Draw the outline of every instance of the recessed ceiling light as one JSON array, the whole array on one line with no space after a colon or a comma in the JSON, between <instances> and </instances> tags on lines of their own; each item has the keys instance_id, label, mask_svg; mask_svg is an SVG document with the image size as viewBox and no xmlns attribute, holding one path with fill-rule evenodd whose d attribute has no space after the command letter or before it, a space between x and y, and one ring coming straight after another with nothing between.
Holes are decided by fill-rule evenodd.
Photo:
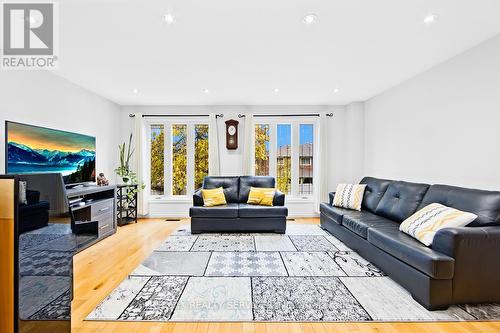
<instances>
[{"instance_id":1,"label":"recessed ceiling light","mask_svg":"<svg viewBox=\"0 0 500 333\"><path fill-rule=\"evenodd\" d=\"M163 18L164 22L170 25L170 24L174 23L175 18L171 13L167 13L163 15Z\"/></svg>"},{"instance_id":2,"label":"recessed ceiling light","mask_svg":"<svg viewBox=\"0 0 500 333\"><path fill-rule=\"evenodd\" d=\"M276 88L272 91L276 94L278 94L280 90L277 88Z\"/></svg>"},{"instance_id":3,"label":"recessed ceiling light","mask_svg":"<svg viewBox=\"0 0 500 333\"><path fill-rule=\"evenodd\" d=\"M202 91L206 94L209 94L210 90L209 92L209 89L206 88Z\"/></svg>"},{"instance_id":4,"label":"recessed ceiling light","mask_svg":"<svg viewBox=\"0 0 500 333\"><path fill-rule=\"evenodd\" d=\"M311 25L316 23L318 19L317 15L312 13L307 15L303 18L303 22L308 25Z\"/></svg>"},{"instance_id":5,"label":"recessed ceiling light","mask_svg":"<svg viewBox=\"0 0 500 333\"><path fill-rule=\"evenodd\" d=\"M139 90L136 88L134 88L132 92L134 93L132 94L138 94Z\"/></svg>"},{"instance_id":6,"label":"recessed ceiling light","mask_svg":"<svg viewBox=\"0 0 500 333\"><path fill-rule=\"evenodd\" d=\"M424 17L424 21L423 19L424 24L429 25L433 23L437 20L438 16L437 14L433 13Z\"/></svg>"},{"instance_id":7,"label":"recessed ceiling light","mask_svg":"<svg viewBox=\"0 0 500 333\"><path fill-rule=\"evenodd\" d=\"M341 90L338 88L334 88L333 93L335 94L339 92Z\"/></svg>"}]
</instances>

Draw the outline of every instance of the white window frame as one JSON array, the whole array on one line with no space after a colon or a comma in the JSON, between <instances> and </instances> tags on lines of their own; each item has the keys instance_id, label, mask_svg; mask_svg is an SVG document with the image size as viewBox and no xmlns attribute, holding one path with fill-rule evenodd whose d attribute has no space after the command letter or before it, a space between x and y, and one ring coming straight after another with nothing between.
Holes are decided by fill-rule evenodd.
<instances>
[{"instance_id":1,"label":"white window frame","mask_svg":"<svg viewBox=\"0 0 500 333\"><path fill-rule=\"evenodd\" d=\"M288 118L278 117L254 117L254 125L269 125L269 176L277 177L277 124L291 125L292 160L291 173L291 192L287 197L287 202L300 201L313 201L318 179L318 169L319 165L314 160L319 161L319 118L313 116L309 117L292 117ZM314 126L313 140L313 189L311 194L299 195L299 166L300 124L310 124Z\"/></svg>"},{"instance_id":2,"label":"white window frame","mask_svg":"<svg viewBox=\"0 0 500 333\"><path fill-rule=\"evenodd\" d=\"M208 117L160 117L156 118L152 117L146 119L147 129L147 133L148 169L149 173L151 169L151 125L163 125L164 129L164 195L154 195L150 194L150 202L169 201L180 201L191 202L194 191L195 167L194 163L195 159L195 125L205 125L209 126L209 121ZM172 159L173 154L172 139L172 125L187 125L187 134L186 141L187 147L186 151L187 155L187 170L186 174L187 180L187 188L186 195L172 195L173 182L172 171L173 166ZM212 142L209 136L209 145Z\"/></svg>"}]
</instances>

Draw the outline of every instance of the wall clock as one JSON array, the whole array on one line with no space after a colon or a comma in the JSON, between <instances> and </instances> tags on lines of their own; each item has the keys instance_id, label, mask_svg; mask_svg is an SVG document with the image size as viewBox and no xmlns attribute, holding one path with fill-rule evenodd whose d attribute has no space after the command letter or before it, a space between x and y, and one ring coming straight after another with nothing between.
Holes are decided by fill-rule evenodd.
<instances>
[{"instance_id":1,"label":"wall clock","mask_svg":"<svg viewBox=\"0 0 500 333\"><path fill-rule=\"evenodd\" d=\"M236 120L232 119L225 122L226 124L226 148L230 150L233 150L238 148L238 126L239 122Z\"/></svg>"}]
</instances>

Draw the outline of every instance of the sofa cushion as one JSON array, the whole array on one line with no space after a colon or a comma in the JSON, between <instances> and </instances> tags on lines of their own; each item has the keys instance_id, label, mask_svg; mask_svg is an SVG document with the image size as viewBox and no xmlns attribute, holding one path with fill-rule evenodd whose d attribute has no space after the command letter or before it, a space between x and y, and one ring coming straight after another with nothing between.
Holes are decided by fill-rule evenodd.
<instances>
[{"instance_id":1,"label":"sofa cushion","mask_svg":"<svg viewBox=\"0 0 500 333\"><path fill-rule=\"evenodd\" d=\"M435 279L449 279L453 278L454 272L454 259L439 252L433 250L407 235L399 231L397 222L393 227L378 227L374 226L368 229L368 241L375 246L395 257L407 264Z\"/></svg>"},{"instance_id":2,"label":"sofa cushion","mask_svg":"<svg viewBox=\"0 0 500 333\"><path fill-rule=\"evenodd\" d=\"M362 205L362 209L374 213L382 197L385 193L388 187L393 181L391 180L372 178L374 177L364 177L360 182L360 184L366 184L366 188L364 193Z\"/></svg>"},{"instance_id":3,"label":"sofa cushion","mask_svg":"<svg viewBox=\"0 0 500 333\"><path fill-rule=\"evenodd\" d=\"M327 203L321 203L320 206L320 213L325 215L333 220L338 224L342 224L342 219L345 214L352 212L358 212L349 209L337 207L332 206Z\"/></svg>"},{"instance_id":4,"label":"sofa cushion","mask_svg":"<svg viewBox=\"0 0 500 333\"><path fill-rule=\"evenodd\" d=\"M221 205L226 205L227 203L226 201L224 192L222 187L217 187L219 188L211 189L201 189L204 205L205 207L209 207Z\"/></svg>"},{"instance_id":5,"label":"sofa cushion","mask_svg":"<svg viewBox=\"0 0 500 333\"><path fill-rule=\"evenodd\" d=\"M247 203L249 194L251 187L266 188L275 188L275 178L270 176L241 176L239 182L240 180L239 193L239 203Z\"/></svg>"},{"instance_id":6,"label":"sofa cushion","mask_svg":"<svg viewBox=\"0 0 500 333\"><path fill-rule=\"evenodd\" d=\"M500 225L500 192L465 188L443 185L431 185L420 205L419 209L424 207L432 203L437 203L460 210L473 213L478 217L468 225L472 227L481 226L487 226Z\"/></svg>"},{"instance_id":7,"label":"sofa cushion","mask_svg":"<svg viewBox=\"0 0 500 333\"><path fill-rule=\"evenodd\" d=\"M32 204L27 204L29 205L23 204L19 205L19 206L18 210L20 215L25 214L29 214L41 212L46 211L48 212L50 210L50 206L49 202L45 201L39 201L39 202Z\"/></svg>"},{"instance_id":8,"label":"sofa cushion","mask_svg":"<svg viewBox=\"0 0 500 333\"><path fill-rule=\"evenodd\" d=\"M288 208L281 206L263 206L247 204L243 204L239 203L239 217L242 218L278 217L286 217L288 213Z\"/></svg>"},{"instance_id":9,"label":"sofa cushion","mask_svg":"<svg viewBox=\"0 0 500 333\"><path fill-rule=\"evenodd\" d=\"M395 222L390 220L366 211L362 211L360 215L344 215L342 222L343 226L360 236L366 239L368 230L371 227L377 226L378 227L387 227L391 228L395 225L399 225Z\"/></svg>"},{"instance_id":10,"label":"sofa cushion","mask_svg":"<svg viewBox=\"0 0 500 333\"><path fill-rule=\"evenodd\" d=\"M429 246L432 244L434 237L439 230L446 228L455 228L464 227L477 218L477 215L468 212L464 212L451 207L448 207L438 203L433 203L419 210L401 223L399 229L403 232L423 243L424 245Z\"/></svg>"},{"instance_id":11,"label":"sofa cushion","mask_svg":"<svg viewBox=\"0 0 500 333\"><path fill-rule=\"evenodd\" d=\"M269 206L273 206L273 201L275 196L276 190L275 188L265 188L251 187L249 194L247 203L257 205Z\"/></svg>"},{"instance_id":12,"label":"sofa cushion","mask_svg":"<svg viewBox=\"0 0 500 333\"><path fill-rule=\"evenodd\" d=\"M239 177L210 176L206 176L203 181L203 189L212 189L216 188L221 187L223 188L226 200L229 203L238 203L239 183Z\"/></svg>"},{"instance_id":13,"label":"sofa cushion","mask_svg":"<svg viewBox=\"0 0 500 333\"><path fill-rule=\"evenodd\" d=\"M366 185L354 184L338 184L334 197L333 202L333 206L351 209L359 211L361 210L361 205Z\"/></svg>"},{"instance_id":14,"label":"sofa cushion","mask_svg":"<svg viewBox=\"0 0 500 333\"><path fill-rule=\"evenodd\" d=\"M416 211L429 187L429 185L425 184L413 183L401 181L395 181L390 184L387 189L376 208L375 213L376 214L398 222L402 222Z\"/></svg>"},{"instance_id":15,"label":"sofa cushion","mask_svg":"<svg viewBox=\"0 0 500 333\"><path fill-rule=\"evenodd\" d=\"M220 206L208 207L199 207L201 206L190 207L190 217L201 218L238 218L238 204L234 203L228 203L230 204Z\"/></svg>"}]
</instances>

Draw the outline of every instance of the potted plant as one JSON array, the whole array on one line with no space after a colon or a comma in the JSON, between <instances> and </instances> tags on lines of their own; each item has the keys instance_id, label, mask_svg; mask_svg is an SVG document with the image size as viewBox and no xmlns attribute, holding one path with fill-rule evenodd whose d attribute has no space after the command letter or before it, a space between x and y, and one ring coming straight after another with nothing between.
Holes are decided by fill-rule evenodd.
<instances>
[{"instance_id":1,"label":"potted plant","mask_svg":"<svg viewBox=\"0 0 500 333\"><path fill-rule=\"evenodd\" d=\"M138 186L136 187L129 187L127 194L128 198L131 199L141 190L145 188L145 185L141 183L141 184L138 183L137 174L131 170L130 165L130 161L135 149L132 148L132 135L131 133L129 139L128 148L125 142L119 145L120 162L120 166L114 170L118 176L120 176L124 184L133 184Z\"/></svg>"},{"instance_id":2,"label":"potted plant","mask_svg":"<svg viewBox=\"0 0 500 333\"><path fill-rule=\"evenodd\" d=\"M114 170L118 176L120 176L125 184L129 183L131 179L130 160L135 150L131 148L132 138L132 134L130 134L128 148L126 146L125 142L119 145L120 162L120 166ZM127 153L125 154L126 149Z\"/></svg>"}]
</instances>

